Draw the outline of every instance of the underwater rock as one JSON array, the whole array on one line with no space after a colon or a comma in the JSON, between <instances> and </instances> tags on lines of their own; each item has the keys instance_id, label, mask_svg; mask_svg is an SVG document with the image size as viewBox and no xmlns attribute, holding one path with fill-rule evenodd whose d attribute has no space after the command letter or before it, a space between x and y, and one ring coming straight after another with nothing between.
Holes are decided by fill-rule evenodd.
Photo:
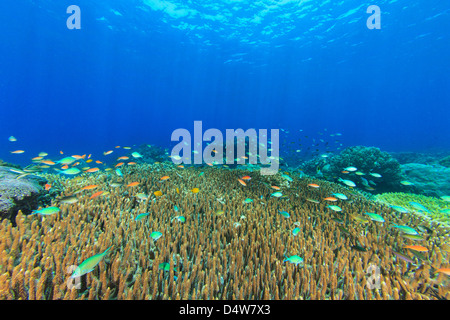
<instances>
[{"instance_id":1,"label":"underwater rock","mask_svg":"<svg viewBox=\"0 0 450 320\"><path fill-rule=\"evenodd\" d=\"M314 158L302 164L302 168L306 174L324 178L331 181L335 181L340 177L344 179L349 179L356 183L358 187L364 189L362 177L367 180L372 180L374 183L375 193L386 192L398 189L399 184L401 180L401 172L399 162L388 153L383 151L375 147L355 146L344 149L340 154L327 157L328 158L318 157ZM358 171L364 173L364 176L357 176L353 173L343 175L342 171L349 166L356 167ZM369 173L376 173L381 175L381 178L372 177Z\"/></svg>"},{"instance_id":2,"label":"underwater rock","mask_svg":"<svg viewBox=\"0 0 450 320\"><path fill-rule=\"evenodd\" d=\"M409 181L413 183L416 190L423 195L438 197L450 194L450 169L440 165L428 165L416 163L410 163L401 165L401 170L404 177Z\"/></svg>"},{"instance_id":3,"label":"underwater rock","mask_svg":"<svg viewBox=\"0 0 450 320\"><path fill-rule=\"evenodd\" d=\"M37 176L31 175L18 179L19 175L10 171L11 167L1 167L0 168L0 220L7 219L13 219L20 209L24 214L28 214L33 210L37 208L40 201L40 198L44 190L43 185L45 185L46 181L45 179Z\"/></svg>"}]
</instances>

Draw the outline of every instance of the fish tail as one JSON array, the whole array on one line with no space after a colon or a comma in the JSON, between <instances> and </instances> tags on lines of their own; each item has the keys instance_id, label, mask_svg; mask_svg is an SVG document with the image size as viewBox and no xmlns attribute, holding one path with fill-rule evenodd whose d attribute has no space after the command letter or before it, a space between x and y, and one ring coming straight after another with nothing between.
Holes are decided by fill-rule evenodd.
<instances>
[{"instance_id":1,"label":"fish tail","mask_svg":"<svg viewBox=\"0 0 450 320\"><path fill-rule=\"evenodd\" d=\"M103 254L105 254L114 246L112 245L104 251Z\"/></svg>"}]
</instances>

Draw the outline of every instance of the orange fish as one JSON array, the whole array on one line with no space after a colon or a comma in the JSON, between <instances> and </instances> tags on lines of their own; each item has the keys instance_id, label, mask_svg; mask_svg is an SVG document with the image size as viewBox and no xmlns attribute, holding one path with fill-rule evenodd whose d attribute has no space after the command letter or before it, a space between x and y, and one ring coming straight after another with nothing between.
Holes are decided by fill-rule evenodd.
<instances>
[{"instance_id":1,"label":"orange fish","mask_svg":"<svg viewBox=\"0 0 450 320\"><path fill-rule=\"evenodd\" d=\"M116 160L127 160L130 158L126 156L121 156L123 157L120 157Z\"/></svg>"},{"instance_id":2,"label":"orange fish","mask_svg":"<svg viewBox=\"0 0 450 320\"><path fill-rule=\"evenodd\" d=\"M129 162L128 165L135 165L138 163L134 162Z\"/></svg>"},{"instance_id":3,"label":"orange fish","mask_svg":"<svg viewBox=\"0 0 450 320\"><path fill-rule=\"evenodd\" d=\"M94 160L90 159L89 159L85 162L88 163L90 163Z\"/></svg>"},{"instance_id":4,"label":"orange fish","mask_svg":"<svg viewBox=\"0 0 450 320\"><path fill-rule=\"evenodd\" d=\"M211 163L205 163L209 166L213 166L213 164Z\"/></svg>"},{"instance_id":5,"label":"orange fish","mask_svg":"<svg viewBox=\"0 0 450 320\"><path fill-rule=\"evenodd\" d=\"M89 160L91 158L91 154L89 154L88 157Z\"/></svg>"},{"instance_id":6,"label":"orange fish","mask_svg":"<svg viewBox=\"0 0 450 320\"><path fill-rule=\"evenodd\" d=\"M247 156L243 156L240 158L244 159L248 159L248 157Z\"/></svg>"},{"instance_id":7,"label":"orange fish","mask_svg":"<svg viewBox=\"0 0 450 320\"><path fill-rule=\"evenodd\" d=\"M34 158L30 159L33 161L38 161L43 159L43 157L39 156Z\"/></svg>"},{"instance_id":8,"label":"orange fish","mask_svg":"<svg viewBox=\"0 0 450 320\"><path fill-rule=\"evenodd\" d=\"M162 196L162 192L160 191L156 191L154 192L155 196Z\"/></svg>"},{"instance_id":9,"label":"orange fish","mask_svg":"<svg viewBox=\"0 0 450 320\"><path fill-rule=\"evenodd\" d=\"M193 193L198 193L199 192L199 188L194 188L190 191Z\"/></svg>"},{"instance_id":10,"label":"orange fish","mask_svg":"<svg viewBox=\"0 0 450 320\"><path fill-rule=\"evenodd\" d=\"M312 183L307 185L310 187L317 188L321 187L317 184Z\"/></svg>"},{"instance_id":11,"label":"orange fish","mask_svg":"<svg viewBox=\"0 0 450 320\"><path fill-rule=\"evenodd\" d=\"M65 166L60 167L65 170L69 168L68 165L63 165Z\"/></svg>"},{"instance_id":12,"label":"orange fish","mask_svg":"<svg viewBox=\"0 0 450 320\"><path fill-rule=\"evenodd\" d=\"M114 166L117 167L125 165L123 164L125 163L121 162L116 165Z\"/></svg>"},{"instance_id":13,"label":"orange fish","mask_svg":"<svg viewBox=\"0 0 450 320\"><path fill-rule=\"evenodd\" d=\"M105 156L110 154L114 152L111 150L103 153Z\"/></svg>"},{"instance_id":14,"label":"orange fish","mask_svg":"<svg viewBox=\"0 0 450 320\"><path fill-rule=\"evenodd\" d=\"M347 174L350 172L345 170L344 171L340 171L342 172L340 173Z\"/></svg>"},{"instance_id":15,"label":"orange fish","mask_svg":"<svg viewBox=\"0 0 450 320\"><path fill-rule=\"evenodd\" d=\"M407 245L409 246L405 246L404 248L416 251L423 252L427 252L428 250L427 248L422 246L416 245Z\"/></svg>"},{"instance_id":16,"label":"orange fish","mask_svg":"<svg viewBox=\"0 0 450 320\"><path fill-rule=\"evenodd\" d=\"M52 161L48 160L42 160L41 163L49 165L54 165L56 164Z\"/></svg>"},{"instance_id":17,"label":"orange fish","mask_svg":"<svg viewBox=\"0 0 450 320\"><path fill-rule=\"evenodd\" d=\"M15 150L17 151L13 151L10 153L15 154L21 154L25 152L24 150Z\"/></svg>"},{"instance_id":18,"label":"orange fish","mask_svg":"<svg viewBox=\"0 0 450 320\"><path fill-rule=\"evenodd\" d=\"M78 160L80 159L84 159L86 155L82 156L78 155L72 155L72 157Z\"/></svg>"},{"instance_id":19,"label":"orange fish","mask_svg":"<svg viewBox=\"0 0 450 320\"><path fill-rule=\"evenodd\" d=\"M281 190L281 188L277 186L273 185L274 186L270 186L274 189L277 190Z\"/></svg>"},{"instance_id":20,"label":"orange fish","mask_svg":"<svg viewBox=\"0 0 450 320\"><path fill-rule=\"evenodd\" d=\"M240 178L243 180L251 180L251 177L249 176L244 176Z\"/></svg>"},{"instance_id":21,"label":"orange fish","mask_svg":"<svg viewBox=\"0 0 450 320\"><path fill-rule=\"evenodd\" d=\"M85 171L88 173L94 173L99 171L101 169L97 168L92 168Z\"/></svg>"},{"instance_id":22,"label":"orange fish","mask_svg":"<svg viewBox=\"0 0 450 320\"><path fill-rule=\"evenodd\" d=\"M324 200L329 201L334 201L332 202L337 201L337 198L331 197L330 197L326 197L328 198L324 198Z\"/></svg>"},{"instance_id":23,"label":"orange fish","mask_svg":"<svg viewBox=\"0 0 450 320\"><path fill-rule=\"evenodd\" d=\"M180 168L184 168L184 166L183 165L179 165L176 167Z\"/></svg>"},{"instance_id":24,"label":"orange fish","mask_svg":"<svg viewBox=\"0 0 450 320\"><path fill-rule=\"evenodd\" d=\"M80 162L75 162L77 163L72 164L72 167L74 167L80 164Z\"/></svg>"},{"instance_id":25,"label":"orange fish","mask_svg":"<svg viewBox=\"0 0 450 320\"><path fill-rule=\"evenodd\" d=\"M239 183L244 186L247 186L245 182L243 180L239 179L238 178Z\"/></svg>"},{"instance_id":26,"label":"orange fish","mask_svg":"<svg viewBox=\"0 0 450 320\"><path fill-rule=\"evenodd\" d=\"M114 147L117 148L117 149L121 147L119 146Z\"/></svg>"},{"instance_id":27,"label":"orange fish","mask_svg":"<svg viewBox=\"0 0 450 320\"><path fill-rule=\"evenodd\" d=\"M162 181L164 181L169 179L169 176L164 176L159 179Z\"/></svg>"},{"instance_id":28,"label":"orange fish","mask_svg":"<svg viewBox=\"0 0 450 320\"><path fill-rule=\"evenodd\" d=\"M60 151L60 154L64 154L64 152L62 151Z\"/></svg>"},{"instance_id":29,"label":"orange fish","mask_svg":"<svg viewBox=\"0 0 450 320\"><path fill-rule=\"evenodd\" d=\"M438 269L434 272L443 273L447 275L450 276L450 268L442 268Z\"/></svg>"},{"instance_id":30,"label":"orange fish","mask_svg":"<svg viewBox=\"0 0 450 320\"><path fill-rule=\"evenodd\" d=\"M127 187L132 187L136 186L140 184L139 182L133 182L129 184L128 183Z\"/></svg>"},{"instance_id":31,"label":"orange fish","mask_svg":"<svg viewBox=\"0 0 450 320\"><path fill-rule=\"evenodd\" d=\"M49 184L45 184L45 190L47 190L47 191L51 189L52 186Z\"/></svg>"},{"instance_id":32,"label":"orange fish","mask_svg":"<svg viewBox=\"0 0 450 320\"><path fill-rule=\"evenodd\" d=\"M90 186L86 186L81 189L82 190L90 190L98 187L98 185L88 185Z\"/></svg>"},{"instance_id":33,"label":"orange fish","mask_svg":"<svg viewBox=\"0 0 450 320\"><path fill-rule=\"evenodd\" d=\"M102 162L98 160L94 161L98 164L102 164Z\"/></svg>"},{"instance_id":34,"label":"orange fish","mask_svg":"<svg viewBox=\"0 0 450 320\"><path fill-rule=\"evenodd\" d=\"M176 188L176 191L179 195L180 191L179 193L179 188Z\"/></svg>"},{"instance_id":35,"label":"orange fish","mask_svg":"<svg viewBox=\"0 0 450 320\"><path fill-rule=\"evenodd\" d=\"M89 198L91 199L95 198L103 194L104 191L100 191L95 193Z\"/></svg>"}]
</instances>

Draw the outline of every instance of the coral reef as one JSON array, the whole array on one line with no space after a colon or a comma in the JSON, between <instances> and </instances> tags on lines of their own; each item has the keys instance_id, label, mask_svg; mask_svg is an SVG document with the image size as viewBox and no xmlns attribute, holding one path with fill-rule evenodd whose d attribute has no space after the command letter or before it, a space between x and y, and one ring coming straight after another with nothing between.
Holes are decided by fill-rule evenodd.
<instances>
[{"instance_id":1,"label":"coral reef","mask_svg":"<svg viewBox=\"0 0 450 320\"><path fill-rule=\"evenodd\" d=\"M448 266L449 251L447 235L449 230L417 215L399 214L383 204L371 201L347 187L326 181L282 175L262 176L258 173L240 170L225 170L215 167L187 167L183 169L163 164L137 164L118 181L111 181L109 173L99 172L71 179L54 176L48 180L61 185L61 196L76 195L75 203L59 203L60 213L47 216L17 214L15 227L6 219L0 225L0 299L185 299L388 299L425 299L450 298L448 276L435 270ZM422 244L428 248L427 255L418 257L402 247L413 244L412 240L403 237L390 225L406 223L413 228L423 225L434 232ZM90 257L103 252L112 247L93 271L78 278L70 278L75 267ZM379 289L372 289L367 284L368 268L373 265L380 268ZM343 211L330 211L330 202L323 199L334 193L345 194L348 199L332 202ZM372 211L383 216L385 223L362 220L360 214ZM409 263L398 258L394 251L401 253L422 266L416 269ZM294 256L302 257L303 263L298 265L284 259ZM247 174L245 186L236 180ZM281 215L279 211L286 211L290 215ZM173 219L181 215L185 220Z\"/></svg>"},{"instance_id":2,"label":"coral reef","mask_svg":"<svg viewBox=\"0 0 450 320\"><path fill-rule=\"evenodd\" d=\"M439 164L448 168L450 168L450 156L448 156L439 160Z\"/></svg>"},{"instance_id":3,"label":"coral reef","mask_svg":"<svg viewBox=\"0 0 450 320\"><path fill-rule=\"evenodd\" d=\"M408 210L408 211L429 219L435 222L440 222L450 226L450 213L445 213L450 211L450 202L438 198L415 194L398 192L396 193L387 193L376 195L376 200L383 203L390 205L400 206ZM413 204L416 203L426 208L421 208Z\"/></svg>"},{"instance_id":4,"label":"coral reef","mask_svg":"<svg viewBox=\"0 0 450 320\"><path fill-rule=\"evenodd\" d=\"M143 144L138 147L135 151L143 157L134 159L137 161L141 161L146 163L150 163L161 162L170 160L170 158L168 158L169 154L167 149L164 149L158 146L150 144ZM134 158L133 157L130 153L130 158Z\"/></svg>"},{"instance_id":5,"label":"coral reef","mask_svg":"<svg viewBox=\"0 0 450 320\"><path fill-rule=\"evenodd\" d=\"M43 186L46 182L46 180L40 177L33 175L29 175L22 177L17 173L12 172L10 167L0 166L0 219L13 219L19 210L27 214L36 208L40 202L40 198L43 192Z\"/></svg>"},{"instance_id":6,"label":"coral reef","mask_svg":"<svg viewBox=\"0 0 450 320\"><path fill-rule=\"evenodd\" d=\"M413 185L412 191L420 193L429 196L439 197L441 196L450 194L450 169L440 165L427 165L415 163L410 163L401 165L401 171L406 180L410 181Z\"/></svg>"},{"instance_id":7,"label":"coral reef","mask_svg":"<svg viewBox=\"0 0 450 320\"><path fill-rule=\"evenodd\" d=\"M5 162L4 161L0 159L0 167L3 167L16 168L20 169L22 167L19 165L13 164Z\"/></svg>"},{"instance_id":8,"label":"coral reef","mask_svg":"<svg viewBox=\"0 0 450 320\"><path fill-rule=\"evenodd\" d=\"M402 178L399 163L388 153L374 147L357 146L344 149L340 154L330 156L325 158L321 157L317 157L305 162L301 166L305 173L309 175L326 178L328 180L335 181L340 177L344 179L351 179L359 188L363 189L367 187L363 182L362 178L374 181L370 186L374 188L373 193L379 193L391 191L397 189ZM356 167L358 171L364 174L363 176L357 176L353 173L343 174L342 171L349 166ZM369 173L376 173L381 175L381 178L372 178Z\"/></svg>"},{"instance_id":9,"label":"coral reef","mask_svg":"<svg viewBox=\"0 0 450 320\"><path fill-rule=\"evenodd\" d=\"M444 151L440 152L437 151L432 153L409 152L390 152L391 155L401 164L413 163L428 164L438 164L439 160L449 155L448 151Z\"/></svg>"}]
</instances>

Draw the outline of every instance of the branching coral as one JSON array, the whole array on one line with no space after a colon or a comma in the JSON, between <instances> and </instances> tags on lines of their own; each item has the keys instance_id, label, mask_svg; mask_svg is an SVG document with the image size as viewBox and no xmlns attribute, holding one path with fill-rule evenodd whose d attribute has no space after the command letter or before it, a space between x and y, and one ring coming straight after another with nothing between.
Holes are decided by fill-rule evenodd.
<instances>
[{"instance_id":1,"label":"branching coral","mask_svg":"<svg viewBox=\"0 0 450 320\"><path fill-rule=\"evenodd\" d=\"M448 253L445 241L448 229L436 226L419 216L398 215L384 205L371 201L345 187L324 181L294 178L287 184L282 185L286 178L279 175L262 177L256 172L225 170L214 167L202 168L203 176L197 168L178 169L174 166L141 164L125 172L120 186L111 186L111 176L103 172L77 179L53 178L59 181L65 195L77 193L78 203L60 205L61 213L49 216L25 216L20 212L16 218L16 228L6 219L0 225L0 299L436 299L427 291L430 287L444 297L450 298L448 279L434 272L437 268L448 267ZM418 259L402 247L413 243L389 226L394 223L433 228L433 235L424 244L429 250L423 269L417 270L395 256L392 251L402 252L414 260ZM68 284L77 285L71 277L74 266L111 246L110 250L93 271L79 278L79 289L69 289ZM367 284L367 271L370 265L378 266L382 275L379 289L370 289ZM333 212L325 198L336 192L347 194L348 199L334 202L342 208L342 212ZM362 222L356 218L366 211L380 213L386 222ZM305 259L302 266L284 262L286 256L297 255ZM281 197L273 197L273 185L281 185ZM236 179L249 174L246 186L241 185ZM104 189L103 195L90 200L91 194ZM95 190L80 190L85 185L99 185ZM156 240L149 236L155 230L163 235ZM145 218L135 221L136 215L149 212ZM149 195L147 200L136 197L139 192ZM172 219L180 214L186 218L185 222ZM289 218L279 215L280 210L290 212ZM297 226L301 230L295 237L291 231ZM140 182L136 187L126 187L132 182ZM161 267L161 263L169 263L169 268ZM200 188L198 193L191 192L192 188ZM249 203L244 202L247 197L254 200ZM160 181L167 174L171 179ZM163 195L153 195L158 189ZM319 188L309 187L314 182Z\"/></svg>"}]
</instances>

